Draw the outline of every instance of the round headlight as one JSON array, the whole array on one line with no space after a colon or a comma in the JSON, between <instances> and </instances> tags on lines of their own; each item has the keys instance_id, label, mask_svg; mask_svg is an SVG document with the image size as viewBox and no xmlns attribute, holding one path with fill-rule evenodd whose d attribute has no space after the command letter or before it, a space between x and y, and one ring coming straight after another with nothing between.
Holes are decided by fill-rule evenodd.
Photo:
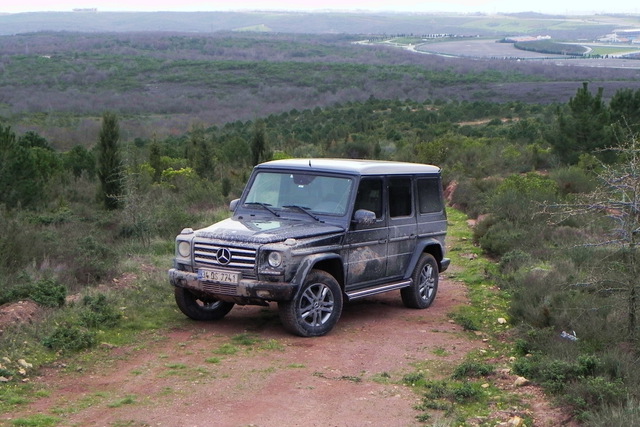
<instances>
[{"instance_id":1,"label":"round headlight","mask_svg":"<svg viewBox=\"0 0 640 427\"><path fill-rule=\"evenodd\" d=\"M191 252L191 247L189 242L184 241L180 241L178 244L178 252L180 256L185 257L189 257Z\"/></svg>"},{"instance_id":2,"label":"round headlight","mask_svg":"<svg viewBox=\"0 0 640 427\"><path fill-rule=\"evenodd\" d=\"M268 264L272 267L276 268L281 266L282 262L282 254L279 252L270 252L268 256Z\"/></svg>"}]
</instances>

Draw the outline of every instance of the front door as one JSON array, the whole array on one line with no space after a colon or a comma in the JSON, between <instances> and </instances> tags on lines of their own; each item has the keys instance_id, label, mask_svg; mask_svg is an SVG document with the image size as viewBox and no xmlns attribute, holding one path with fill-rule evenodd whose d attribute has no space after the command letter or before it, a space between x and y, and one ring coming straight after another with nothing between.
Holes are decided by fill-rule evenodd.
<instances>
[{"instance_id":1,"label":"front door","mask_svg":"<svg viewBox=\"0 0 640 427\"><path fill-rule=\"evenodd\" d=\"M384 281L387 267L387 254L388 232L386 213L383 207L384 197L384 181L382 177L363 178L359 184L354 210L364 209L374 212L376 216L375 224L353 224L346 236L347 283L346 290L350 291Z\"/></svg>"}]
</instances>

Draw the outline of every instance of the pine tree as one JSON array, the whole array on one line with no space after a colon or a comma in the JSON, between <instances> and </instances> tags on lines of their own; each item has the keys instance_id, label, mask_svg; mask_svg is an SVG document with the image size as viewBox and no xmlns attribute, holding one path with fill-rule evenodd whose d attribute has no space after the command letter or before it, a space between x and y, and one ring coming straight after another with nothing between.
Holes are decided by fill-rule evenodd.
<instances>
[{"instance_id":1,"label":"pine tree","mask_svg":"<svg viewBox=\"0 0 640 427\"><path fill-rule=\"evenodd\" d=\"M603 99L603 89L599 88L595 96L589 91L588 84L585 82L568 104L566 110L560 110L557 114L557 132L549 138L556 151L560 155L561 159L569 163L575 163L581 153L592 153L612 145L613 137L610 126L611 122L610 111Z\"/></svg>"},{"instance_id":2,"label":"pine tree","mask_svg":"<svg viewBox=\"0 0 640 427\"><path fill-rule=\"evenodd\" d=\"M108 112L103 114L103 123L99 134L98 149L98 176L101 184L99 196L106 208L110 210L118 208L123 189L123 179L122 174L123 170L119 142L120 137L118 119L114 113Z\"/></svg>"},{"instance_id":3,"label":"pine tree","mask_svg":"<svg viewBox=\"0 0 640 427\"><path fill-rule=\"evenodd\" d=\"M265 124L261 121L257 121L254 126L252 140L251 145L252 165L256 165L265 160L266 154L266 137Z\"/></svg>"}]
</instances>

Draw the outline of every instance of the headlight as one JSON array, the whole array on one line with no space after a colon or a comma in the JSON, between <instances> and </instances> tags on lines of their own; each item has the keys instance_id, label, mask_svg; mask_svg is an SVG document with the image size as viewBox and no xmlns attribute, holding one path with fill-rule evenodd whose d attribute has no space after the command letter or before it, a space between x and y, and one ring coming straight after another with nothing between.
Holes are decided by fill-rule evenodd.
<instances>
[{"instance_id":1,"label":"headlight","mask_svg":"<svg viewBox=\"0 0 640 427\"><path fill-rule=\"evenodd\" d=\"M276 268L281 266L282 262L282 254L279 252L270 252L268 256L268 264L272 267Z\"/></svg>"},{"instance_id":2,"label":"headlight","mask_svg":"<svg viewBox=\"0 0 640 427\"><path fill-rule=\"evenodd\" d=\"M184 241L180 241L178 244L178 254L183 257L189 257L191 252L191 247L190 242Z\"/></svg>"}]
</instances>

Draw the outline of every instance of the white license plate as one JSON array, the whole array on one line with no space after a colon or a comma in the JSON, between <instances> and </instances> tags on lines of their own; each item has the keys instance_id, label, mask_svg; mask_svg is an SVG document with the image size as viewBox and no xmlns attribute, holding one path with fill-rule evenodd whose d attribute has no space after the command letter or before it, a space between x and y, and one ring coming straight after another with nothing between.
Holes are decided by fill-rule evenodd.
<instances>
[{"instance_id":1,"label":"white license plate","mask_svg":"<svg viewBox=\"0 0 640 427\"><path fill-rule=\"evenodd\" d=\"M200 280L229 284L237 284L240 279L240 272L233 272L217 270L199 269L198 272L198 276Z\"/></svg>"}]
</instances>

